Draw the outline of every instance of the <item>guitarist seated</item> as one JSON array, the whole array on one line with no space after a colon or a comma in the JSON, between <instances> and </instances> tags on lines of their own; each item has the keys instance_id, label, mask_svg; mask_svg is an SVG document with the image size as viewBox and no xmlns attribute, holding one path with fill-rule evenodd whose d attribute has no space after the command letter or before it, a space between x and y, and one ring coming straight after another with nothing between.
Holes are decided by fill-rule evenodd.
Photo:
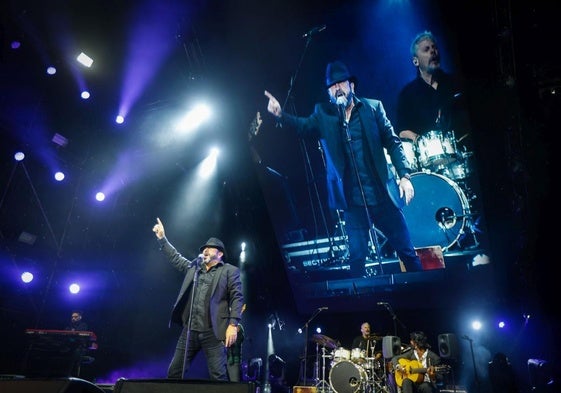
<instances>
[{"instance_id":1,"label":"guitarist seated","mask_svg":"<svg viewBox=\"0 0 561 393\"><path fill-rule=\"evenodd\" d=\"M392 358L392 362L396 384L402 393L437 393L438 389L436 384L437 380L437 372L441 371L441 360L438 354L431 350L424 333L420 331L411 333L410 338L411 349L399 355Z\"/></svg>"}]
</instances>

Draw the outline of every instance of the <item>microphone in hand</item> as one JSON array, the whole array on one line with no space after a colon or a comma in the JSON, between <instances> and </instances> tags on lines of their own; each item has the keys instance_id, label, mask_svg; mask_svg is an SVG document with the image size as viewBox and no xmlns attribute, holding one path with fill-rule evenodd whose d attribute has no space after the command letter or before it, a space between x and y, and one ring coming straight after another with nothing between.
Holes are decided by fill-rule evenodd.
<instances>
[{"instance_id":1,"label":"microphone in hand","mask_svg":"<svg viewBox=\"0 0 561 393\"><path fill-rule=\"evenodd\" d=\"M201 264L204 259L204 255L203 254L199 254L198 257L192 260L190 265L191 267L198 266Z\"/></svg>"},{"instance_id":2,"label":"microphone in hand","mask_svg":"<svg viewBox=\"0 0 561 393\"><path fill-rule=\"evenodd\" d=\"M348 102L347 98L343 95L339 95L341 96L337 96L336 100L336 104L344 108L347 106Z\"/></svg>"}]
</instances>

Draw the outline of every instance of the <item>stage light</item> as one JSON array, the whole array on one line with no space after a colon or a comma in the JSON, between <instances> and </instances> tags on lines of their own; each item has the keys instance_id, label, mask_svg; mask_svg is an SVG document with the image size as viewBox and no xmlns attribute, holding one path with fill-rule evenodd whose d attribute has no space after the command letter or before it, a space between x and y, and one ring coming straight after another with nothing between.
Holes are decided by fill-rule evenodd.
<instances>
[{"instance_id":1,"label":"stage light","mask_svg":"<svg viewBox=\"0 0 561 393\"><path fill-rule=\"evenodd\" d=\"M25 154L22 152L16 152L14 155L14 159L17 161L23 161L25 157Z\"/></svg>"},{"instance_id":2,"label":"stage light","mask_svg":"<svg viewBox=\"0 0 561 393\"><path fill-rule=\"evenodd\" d=\"M52 142L62 147L65 147L68 143L68 139L62 135L57 133L55 133L52 139Z\"/></svg>"},{"instance_id":3,"label":"stage light","mask_svg":"<svg viewBox=\"0 0 561 393\"><path fill-rule=\"evenodd\" d=\"M481 321L477 320L475 321L473 321L471 325L473 330L477 330L475 331L481 330L482 326L482 325Z\"/></svg>"},{"instance_id":4,"label":"stage light","mask_svg":"<svg viewBox=\"0 0 561 393\"><path fill-rule=\"evenodd\" d=\"M37 238L37 236L33 234L29 233L25 231L22 231L19 236L18 239L18 241L29 245L33 245L35 242Z\"/></svg>"},{"instance_id":5,"label":"stage light","mask_svg":"<svg viewBox=\"0 0 561 393\"><path fill-rule=\"evenodd\" d=\"M65 176L63 172L59 171L57 171L54 176L55 180L60 181L64 180Z\"/></svg>"},{"instance_id":6,"label":"stage light","mask_svg":"<svg viewBox=\"0 0 561 393\"><path fill-rule=\"evenodd\" d=\"M93 59L89 57L89 56L82 52L77 56L76 60L84 66L90 68L93 63Z\"/></svg>"},{"instance_id":7,"label":"stage light","mask_svg":"<svg viewBox=\"0 0 561 393\"><path fill-rule=\"evenodd\" d=\"M48 75L52 75L56 74L57 71L55 67L53 66L49 66L46 71Z\"/></svg>"},{"instance_id":8,"label":"stage light","mask_svg":"<svg viewBox=\"0 0 561 393\"><path fill-rule=\"evenodd\" d=\"M21 274L21 280L25 283L30 283L33 279L34 277L32 273L26 271Z\"/></svg>"},{"instance_id":9,"label":"stage light","mask_svg":"<svg viewBox=\"0 0 561 393\"><path fill-rule=\"evenodd\" d=\"M217 162L217 157L220 151L216 148L212 148L209 156L205 158L201 165L199 169L199 176L205 179L209 177L215 170Z\"/></svg>"},{"instance_id":10,"label":"stage light","mask_svg":"<svg viewBox=\"0 0 561 393\"><path fill-rule=\"evenodd\" d=\"M124 121L124 117L121 115L117 115L119 116L116 116L115 122L118 124L122 124Z\"/></svg>"},{"instance_id":11,"label":"stage light","mask_svg":"<svg viewBox=\"0 0 561 393\"><path fill-rule=\"evenodd\" d=\"M202 105L198 105L193 109L177 123L176 129L179 131L188 131L194 129L200 125L210 117L211 113L209 106Z\"/></svg>"},{"instance_id":12,"label":"stage light","mask_svg":"<svg viewBox=\"0 0 561 393\"><path fill-rule=\"evenodd\" d=\"M80 95L82 99L88 99L90 98L90 94L89 91L85 90L83 91L82 91L81 95Z\"/></svg>"},{"instance_id":13,"label":"stage light","mask_svg":"<svg viewBox=\"0 0 561 393\"><path fill-rule=\"evenodd\" d=\"M76 294L80 292L80 286L76 283L74 283L69 286L69 290L72 294Z\"/></svg>"},{"instance_id":14,"label":"stage light","mask_svg":"<svg viewBox=\"0 0 561 393\"><path fill-rule=\"evenodd\" d=\"M270 314L267 320L267 325L269 329L274 329L276 324L276 319L274 314Z\"/></svg>"},{"instance_id":15,"label":"stage light","mask_svg":"<svg viewBox=\"0 0 561 393\"><path fill-rule=\"evenodd\" d=\"M102 192L98 192L96 195L96 200L101 202L102 201L105 199L105 194Z\"/></svg>"}]
</instances>

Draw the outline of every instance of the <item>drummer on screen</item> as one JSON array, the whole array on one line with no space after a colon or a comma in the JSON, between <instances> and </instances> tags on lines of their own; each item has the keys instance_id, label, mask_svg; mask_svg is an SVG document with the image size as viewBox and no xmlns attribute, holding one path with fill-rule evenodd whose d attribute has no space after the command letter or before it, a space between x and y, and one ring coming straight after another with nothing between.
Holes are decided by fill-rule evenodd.
<instances>
[{"instance_id":1,"label":"drummer on screen","mask_svg":"<svg viewBox=\"0 0 561 393\"><path fill-rule=\"evenodd\" d=\"M396 120L396 129L399 137L416 142L424 134L434 130L449 131L454 130L458 140L465 142L465 131L469 129L466 111L461 107L462 95L461 80L455 75L444 71L441 67L441 59L436 37L429 31L424 31L416 35L411 44L410 49L411 60L416 70L416 77L402 88L398 96Z\"/></svg>"}]
</instances>

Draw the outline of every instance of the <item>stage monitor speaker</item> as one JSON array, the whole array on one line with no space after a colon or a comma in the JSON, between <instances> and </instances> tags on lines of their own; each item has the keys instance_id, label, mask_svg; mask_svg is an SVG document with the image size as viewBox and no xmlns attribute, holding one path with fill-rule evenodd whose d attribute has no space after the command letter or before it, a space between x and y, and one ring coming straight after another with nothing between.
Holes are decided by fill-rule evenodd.
<instances>
[{"instance_id":1,"label":"stage monitor speaker","mask_svg":"<svg viewBox=\"0 0 561 393\"><path fill-rule=\"evenodd\" d=\"M53 379L25 378L17 378L19 379L5 380L0 380L0 392L5 393L105 393L105 391L96 385L88 381L77 378L57 378Z\"/></svg>"},{"instance_id":2,"label":"stage monitor speaker","mask_svg":"<svg viewBox=\"0 0 561 393\"><path fill-rule=\"evenodd\" d=\"M384 336L382 342L382 350L384 358L391 358L400 354L401 354L401 341L399 337L395 336Z\"/></svg>"},{"instance_id":3,"label":"stage monitor speaker","mask_svg":"<svg viewBox=\"0 0 561 393\"><path fill-rule=\"evenodd\" d=\"M221 382L194 380L164 379L119 379L114 386L114 393L198 393L202 392L207 393L255 393L255 383Z\"/></svg>"},{"instance_id":4,"label":"stage monitor speaker","mask_svg":"<svg viewBox=\"0 0 561 393\"><path fill-rule=\"evenodd\" d=\"M459 344L456 335L451 333L447 333L445 334L440 334L438 337L438 348L440 357L444 359L453 359L458 360L460 357L460 353Z\"/></svg>"}]
</instances>

